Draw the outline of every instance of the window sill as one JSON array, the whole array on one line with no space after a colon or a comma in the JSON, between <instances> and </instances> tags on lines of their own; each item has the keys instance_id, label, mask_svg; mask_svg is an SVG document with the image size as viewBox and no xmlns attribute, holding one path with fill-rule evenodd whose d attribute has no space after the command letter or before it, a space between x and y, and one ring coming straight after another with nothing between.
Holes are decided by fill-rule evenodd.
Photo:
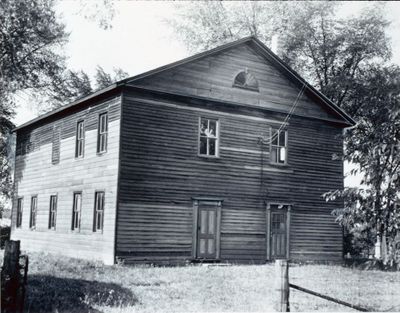
<instances>
[{"instance_id":1,"label":"window sill","mask_svg":"<svg viewBox=\"0 0 400 313\"><path fill-rule=\"evenodd\" d=\"M97 157L98 156L102 156L106 154L107 152L108 151L105 151L101 152L96 152Z\"/></svg>"},{"instance_id":2,"label":"window sill","mask_svg":"<svg viewBox=\"0 0 400 313\"><path fill-rule=\"evenodd\" d=\"M252 91L255 92L259 92L259 88L252 87L248 86L244 86L236 84L233 84L232 87L234 88L238 88L244 90Z\"/></svg>"},{"instance_id":3,"label":"window sill","mask_svg":"<svg viewBox=\"0 0 400 313\"><path fill-rule=\"evenodd\" d=\"M205 155L198 154L197 156L201 158L210 159L220 159L220 156L218 155L219 156Z\"/></svg>"},{"instance_id":4,"label":"window sill","mask_svg":"<svg viewBox=\"0 0 400 313\"><path fill-rule=\"evenodd\" d=\"M279 163L269 162L270 167L271 166L282 167L290 167L290 164L286 163Z\"/></svg>"}]
</instances>

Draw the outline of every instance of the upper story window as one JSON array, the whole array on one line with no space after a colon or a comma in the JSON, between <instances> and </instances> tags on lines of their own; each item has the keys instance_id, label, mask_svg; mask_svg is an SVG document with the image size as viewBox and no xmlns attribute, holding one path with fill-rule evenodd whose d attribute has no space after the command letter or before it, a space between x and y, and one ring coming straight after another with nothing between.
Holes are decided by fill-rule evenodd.
<instances>
[{"instance_id":1,"label":"upper story window","mask_svg":"<svg viewBox=\"0 0 400 313\"><path fill-rule=\"evenodd\" d=\"M98 231L101 232L103 231L104 213L104 209L105 201L104 192L100 191L95 193L95 197L94 216L93 231L96 232Z\"/></svg>"},{"instance_id":2,"label":"upper story window","mask_svg":"<svg viewBox=\"0 0 400 313\"><path fill-rule=\"evenodd\" d=\"M17 199L17 210L16 223L16 227L19 228L20 228L22 224L22 220L23 204L23 198L21 197Z\"/></svg>"},{"instance_id":3,"label":"upper story window","mask_svg":"<svg viewBox=\"0 0 400 313\"><path fill-rule=\"evenodd\" d=\"M259 91L259 87L258 82L254 75L247 70L249 69L247 69L237 74L234 80L233 86L236 87L247 89L255 91Z\"/></svg>"},{"instance_id":4,"label":"upper story window","mask_svg":"<svg viewBox=\"0 0 400 313\"><path fill-rule=\"evenodd\" d=\"M32 196L31 198L31 202L30 219L30 227L31 229L35 229L36 227L37 207L37 196Z\"/></svg>"},{"instance_id":5,"label":"upper story window","mask_svg":"<svg viewBox=\"0 0 400 313\"><path fill-rule=\"evenodd\" d=\"M50 199L49 218L49 224L48 228L51 229L55 229L56 225L56 221L57 205L57 195L52 195L51 197L50 195Z\"/></svg>"},{"instance_id":6,"label":"upper story window","mask_svg":"<svg viewBox=\"0 0 400 313\"><path fill-rule=\"evenodd\" d=\"M106 152L107 148L108 130L108 113L104 113L99 115L98 129L97 148L97 153L101 153Z\"/></svg>"},{"instance_id":7,"label":"upper story window","mask_svg":"<svg viewBox=\"0 0 400 313\"><path fill-rule=\"evenodd\" d=\"M271 163L278 164L287 164L287 131L285 130L272 129L271 132L271 147L270 149Z\"/></svg>"},{"instance_id":8,"label":"upper story window","mask_svg":"<svg viewBox=\"0 0 400 313\"><path fill-rule=\"evenodd\" d=\"M71 229L74 230L80 230L81 218L81 213L82 197L82 193L80 192L75 192L73 196L73 207L72 222Z\"/></svg>"},{"instance_id":9,"label":"upper story window","mask_svg":"<svg viewBox=\"0 0 400 313\"><path fill-rule=\"evenodd\" d=\"M203 156L216 157L219 155L219 121L211 119L204 118L200 118L199 133L199 155Z\"/></svg>"},{"instance_id":10,"label":"upper story window","mask_svg":"<svg viewBox=\"0 0 400 313\"><path fill-rule=\"evenodd\" d=\"M84 153L84 137L85 133L84 128L84 121L82 120L83 121L78 121L77 125L76 136L76 146L75 157L83 157Z\"/></svg>"}]
</instances>

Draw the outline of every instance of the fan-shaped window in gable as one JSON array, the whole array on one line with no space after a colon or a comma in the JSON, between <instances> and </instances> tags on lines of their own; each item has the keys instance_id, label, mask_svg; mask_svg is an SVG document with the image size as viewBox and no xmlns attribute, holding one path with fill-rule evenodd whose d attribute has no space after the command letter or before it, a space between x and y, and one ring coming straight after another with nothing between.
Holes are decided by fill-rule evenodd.
<instances>
[{"instance_id":1,"label":"fan-shaped window in gable","mask_svg":"<svg viewBox=\"0 0 400 313\"><path fill-rule=\"evenodd\" d=\"M241 72L237 74L234 80L233 86L236 87L257 91L259 90L258 82L254 75L251 73L246 69L245 71L241 71Z\"/></svg>"}]
</instances>

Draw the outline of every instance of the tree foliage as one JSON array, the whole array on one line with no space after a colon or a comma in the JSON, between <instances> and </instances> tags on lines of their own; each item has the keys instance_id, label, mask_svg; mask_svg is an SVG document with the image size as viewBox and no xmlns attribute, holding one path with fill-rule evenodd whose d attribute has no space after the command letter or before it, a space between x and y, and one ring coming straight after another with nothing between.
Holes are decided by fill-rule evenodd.
<instances>
[{"instance_id":1,"label":"tree foliage","mask_svg":"<svg viewBox=\"0 0 400 313\"><path fill-rule=\"evenodd\" d=\"M35 97L34 102L39 112L44 113L60 107L63 105L70 103L93 92L104 88L112 84L129 76L126 72L119 68L114 68L112 73L107 73L101 66L97 66L94 77L94 81L89 78L88 74L81 70L77 71L67 70L60 75L54 78L50 85L46 88L38 89L30 96Z\"/></svg>"},{"instance_id":2,"label":"tree foliage","mask_svg":"<svg viewBox=\"0 0 400 313\"><path fill-rule=\"evenodd\" d=\"M11 173L12 169L9 158L10 144L10 131L13 126L11 120L15 113L15 102L14 97L17 91L33 88L43 88L50 85L53 78L64 70L64 59L61 54L56 52L66 40L67 36L63 24L58 22L53 7L53 1L31 0L33 1L0 1L0 129L0 183L1 193L0 198L10 198L12 191ZM4 207L2 202L0 213Z\"/></svg>"},{"instance_id":3,"label":"tree foliage","mask_svg":"<svg viewBox=\"0 0 400 313\"><path fill-rule=\"evenodd\" d=\"M346 141L346 150L345 159L359 166L353 172L360 172L363 176L362 183L366 188L352 189L347 189L343 191L335 191L328 194L328 198L344 198L346 202L346 208L337 212L341 224L349 228L359 225L368 224L371 230L375 230L393 239L400 230L400 100L400 67L393 65L391 66L371 66L361 73L360 77L355 82L357 88L353 89L347 104L350 113L357 118L358 122L357 126L348 130L345 135Z\"/></svg>"}]
</instances>

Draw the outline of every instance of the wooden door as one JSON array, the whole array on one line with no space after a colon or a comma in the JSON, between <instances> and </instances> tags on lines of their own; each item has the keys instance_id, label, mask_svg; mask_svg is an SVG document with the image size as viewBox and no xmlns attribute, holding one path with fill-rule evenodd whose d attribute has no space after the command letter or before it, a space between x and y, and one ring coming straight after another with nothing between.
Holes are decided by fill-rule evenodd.
<instances>
[{"instance_id":1,"label":"wooden door","mask_svg":"<svg viewBox=\"0 0 400 313\"><path fill-rule=\"evenodd\" d=\"M206 259L216 259L217 245L217 208L214 206L210 206L200 205L198 211L198 220L197 243L197 258Z\"/></svg>"},{"instance_id":2,"label":"wooden door","mask_svg":"<svg viewBox=\"0 0 400 313\"><path fill-rule=\"evenodd\" d=\"M286 253L287 249L287 233L286 212L271 212L271 234L270 238L271 242L271 257L275 259L283 258L287 257Z\"/></svg>"}]
</instances>

